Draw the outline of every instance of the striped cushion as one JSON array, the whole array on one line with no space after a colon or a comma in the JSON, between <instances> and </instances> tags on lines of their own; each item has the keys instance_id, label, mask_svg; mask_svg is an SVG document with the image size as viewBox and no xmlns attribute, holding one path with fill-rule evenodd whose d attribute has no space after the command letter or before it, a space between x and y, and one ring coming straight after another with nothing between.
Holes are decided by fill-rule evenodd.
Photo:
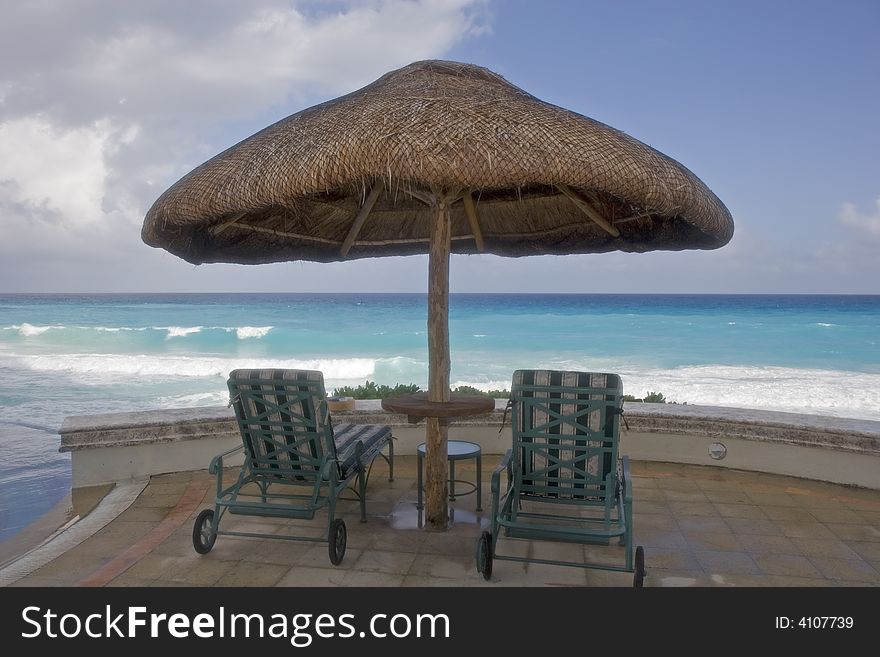
<instances>
[{"instance_id":1,"label":"striped cushion","mask_svg":"<svg viewBox=\"0 0 880 657\"><path fill-rule=\"evenodd\" d=\"M622 384L619 376L615 374L573 371L547 370L515 370L513 377L513 386L518 387L523 385L585 387L608 389L609 393L613 392L618 394L622 394ZM570 396L564 394L563 397Z\"/></svg>"},{"instance_id":2,"label":"striped cushion","mask_svg":"<svg viewBox=\"0 0 880 657\"><path fill-rule=\"evenodd\" d=\"M228 385L245 446L255 468L274 470L280 475L282 471L299 479L299 475L318 472L325 453L333 453L334 446L331 441L331 432L326 406L320 403L325 394L322 374L318 371L282 369L240 369L230 372Z\"/></svg>"},{"instance_id":3,"label":"striped cushion","mask_svg":"<svg viewBox=\"0 0 880 657\"><path fill-rule=\"evenodd\" d=\"M620 379L616 374L550 370L518 370L514 373L511 391L514 407L516 433L513 444L520 445L520 470L522 484L528 488L534 487L533 493L561 497L579 498L591 495L584 485L601 487L605 477L616 465L618 435L611 430L614 425L609 422L609 409L621 407L622 387ZM557 414L569 417L567 421L557 421Z\"/></svg>"},{"instance_id":4,"label":"striped cushion","mask_svg":"<svg viewBox=\"0 0 880 657\"><path fill-rule=\"evenodd\" d=\"M271 470L274 476L286 476L298 479L318 472L325 456L337 459L343 479L351 474L356 465L356 444L363 443L362 463L369 464L391 437L391 428L383 425L332 424L327 409L323 377L321 371L281 369L247 370L241 369L230 373L228 385L246 447L255 467Z\"/></svg>"},{"instance_id":5,"label":"striped cushion","mask_svg":"<svg viewBox=\"0 0 880 657\"><path fill-rule=\"evenodd\" d=\"M359 441L363 443L363 450L362 463L369 463L389 440L391 435L391 428L383 425L363 425L347 423L334 424L334 440L336 445L337 457L339 461L343 476L347 476L356 465L356 445Z\"/></svg>"}]
</instances>

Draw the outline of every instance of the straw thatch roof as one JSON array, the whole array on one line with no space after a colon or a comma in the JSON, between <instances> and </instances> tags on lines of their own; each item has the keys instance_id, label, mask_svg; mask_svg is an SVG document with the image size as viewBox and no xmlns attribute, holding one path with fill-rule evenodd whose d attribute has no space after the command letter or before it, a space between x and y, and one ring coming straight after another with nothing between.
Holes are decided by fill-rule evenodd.
<instances>
[{"instance_id":1,"label":"straw thatch roof","mask_svg":"<svg viewBox=\"0 0 880 657\"><path fill-rule=\"evenodd\" d=\"M579 114L540 101L485 68L447 61L422 61L391 72L358 91L292 115L242 141L187 174L160 197L146 215L142 233L145 243L163 248L191 262L261 263L297 259L324 261L426 252L438 197L451 204L453 253L485 252L508 256L720 247L731 239L734 224L726 207L693 173L672 159L617 130Z\"/></svg>"}]
</instances>

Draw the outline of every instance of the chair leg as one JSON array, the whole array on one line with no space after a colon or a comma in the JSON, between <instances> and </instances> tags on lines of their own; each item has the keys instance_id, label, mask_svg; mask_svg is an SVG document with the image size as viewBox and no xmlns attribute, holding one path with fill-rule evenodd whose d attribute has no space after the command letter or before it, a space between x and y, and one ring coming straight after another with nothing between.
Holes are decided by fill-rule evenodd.
<instances>
[{"instance_id":1,"label":"chair leg","mask_svg":"<svg viewBox=\"0 0 880 657\"><path fill-rule=\"evenodd\" d=\"M633 569L633 550L632 513L632 504L623 501L625 523L626 523L624 536L622 537L624 540L626 554L625 557L627 571Z\"/></svg>"},{"instance_id":2,"label":"chair leg","mask_svg":"<svg viewBox=\"0 0 880 657\"><path fill-rule=\"evenodd\" d=\"M366 476L365 469L362 464L359 470L358 479L361 516L361 522L363 523L367 522L366 511Z\"/></svg>"},{"instance_id":3,"label":"chair leg","mask_svg":"<svg viewBox=\"0 0 880 657\"><path fill-rule=\"evenodd\" d=\"M395 437L391 436L388 442L389 450L389 456L388 460L389 466L389 482L394 482L394 438Z\"/></svg>"},{"instance_id":4,"label":"chair leg","mask_svg":"<svg viewBox=\"0 0 880 657\"><path fill-rule=\"evenodd\" d=\"M336 498L335 493L331 491L331 496L328 502L328 515L327 530L328 532L335 518L335 514Z\"/></svg>"}]
</instances>

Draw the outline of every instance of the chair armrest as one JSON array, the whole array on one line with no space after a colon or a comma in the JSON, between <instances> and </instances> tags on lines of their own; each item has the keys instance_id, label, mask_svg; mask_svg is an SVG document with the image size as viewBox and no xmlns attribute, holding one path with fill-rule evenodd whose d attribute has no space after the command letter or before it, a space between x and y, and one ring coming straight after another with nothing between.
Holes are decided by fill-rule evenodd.
<instances>
[{"instance_id":1,"label":"chair armrest","mask_svg":"<svg viewBox=\"0 0 880 657\"><path fill-rule=\"evenodd\" d=\"M211 475L215 475L222 471L223 465L223 458L243 449L243 445L239 445L222 453L212 458L209 467L209 472Z\"/></svg>"},{"instance_id":2,"label":"chair armrest","mask_svg":"<svg viewBox=\"0 0 880 657\"><path fill-rule=\"evenodd\" d=\"M339 477L339 463L337 459L333 458L327 458L321 471L321 479L335 485Z\"/></svg>"},{"instance_id":3,"label":"chair armrest","mask_svg":"<svg viewBox=\"0 0 880 657\"><path fill-rule=\"evenodd\" d=\"M512 449L508 449L501 461L492 474L491 487L493 494L500 492L500 473L506 469L509 470L510 463L512 459Z\"/></svg>"},{"instance_id":4,"label":"chair armrest","mask_svg":"<svg viewBox=\"0 0 880 657\"><path fill-rule=\"evenodd\" d=\"M627 503L631 503L632 499L632 490L629 459L629 456L622 456L622 478L624 502Z\"/></svg>"}]
</instances>

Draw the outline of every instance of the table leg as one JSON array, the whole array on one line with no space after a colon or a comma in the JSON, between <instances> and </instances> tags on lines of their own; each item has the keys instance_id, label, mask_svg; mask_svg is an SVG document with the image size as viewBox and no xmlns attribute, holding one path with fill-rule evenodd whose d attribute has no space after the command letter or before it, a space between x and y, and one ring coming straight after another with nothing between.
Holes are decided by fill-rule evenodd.
<instances>
[{"instance_id":1,"label":"table leg","mask_svg":"<svg viewBox=\"0 0 880 657\"><path fill-rule=\"evenodd\" d=\"M423 466L424 457L422 453L418 451L417 458L417 488L418 494L417 510L423 510Z\"/></svg>"},{"instance_id":2,"label":"table leg","mask_svg":"<svg viewBox=\"0 0 880 657\"><path fill-rule=\"evenodd\" d=\"M450 481L449 488L449 501L455 501L455 461L450 459L449 464L449 477Z\"/></svg>"},{"instance_id":3,"label":"table leg","mask_svg":"<svg viewBox=\"0 0 880 657\"><path fill-rule=\"evenodd\" d=\"M482 511L481 502L482 499L481 482L482 477L481 472L482 471L481 464L481 453L478 453L476 457L477 470L476 475L476 494L477 498L475 511L480 512Z\"/></svg>"}]
</instances>

